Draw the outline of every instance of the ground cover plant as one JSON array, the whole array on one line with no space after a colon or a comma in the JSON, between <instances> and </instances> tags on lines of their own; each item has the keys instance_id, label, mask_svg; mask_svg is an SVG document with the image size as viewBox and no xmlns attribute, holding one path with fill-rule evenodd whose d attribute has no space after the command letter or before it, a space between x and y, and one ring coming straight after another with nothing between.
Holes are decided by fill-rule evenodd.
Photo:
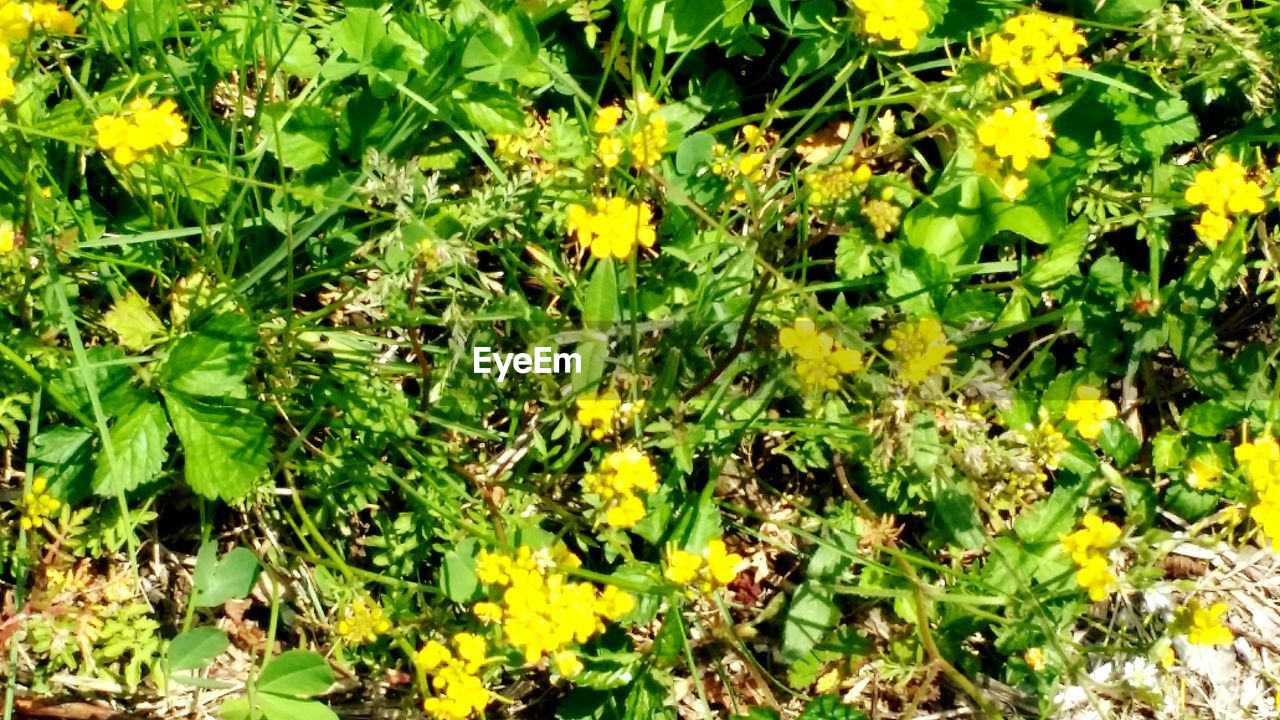
<instances>
[{"instance_id":1,"label":"ground cover plant","mask_svg":"<svg viewBox=\"0 0 1280 720\"><path fill-rule=\"evenodd\" d=\"M5 718L593 718L1276 718L1280 676L1280 406L1276 219L1280 219L1280 5L1273 0L1073 0L1035 5L993 0L471 0L400 2L85 0L70 3L0 1L0 664Z\"/></svg>"}]
</instances>

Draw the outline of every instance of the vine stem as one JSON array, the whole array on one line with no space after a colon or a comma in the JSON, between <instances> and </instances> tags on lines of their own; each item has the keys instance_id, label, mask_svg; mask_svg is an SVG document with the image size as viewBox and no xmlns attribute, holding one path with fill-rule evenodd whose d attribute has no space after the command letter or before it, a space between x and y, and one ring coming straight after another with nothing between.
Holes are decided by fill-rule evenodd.
<instances>
[{"instance_id":1,"label":"vine stem","mask_svg":"<svg viewBox=\"0 0 1280 720\"><path fill-rule=\"evenodd\" d=\"M975 702L986 717L998 720L1001 716L999 712L972 681L951 664L939 651L929 626L927 611L928 606L923 581L902 555L894 553L894 562L915 587L913 596L916 626L923 648L930 659L949 679ZM834 464L838 481L844 493L856 506L866 520L875 521L877 516L867 503L856 493L848 479L841 454L834 455ZM897 541L889 537L885 544L897 551Z\"/></svg>"}]
</instances>

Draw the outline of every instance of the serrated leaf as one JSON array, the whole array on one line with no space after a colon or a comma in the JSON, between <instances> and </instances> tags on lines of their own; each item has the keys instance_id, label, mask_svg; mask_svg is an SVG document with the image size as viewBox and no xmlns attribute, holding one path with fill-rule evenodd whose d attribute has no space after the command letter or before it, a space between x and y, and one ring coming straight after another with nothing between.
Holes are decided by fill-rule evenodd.
<instances>
[{"instance_id":1,"label":"serrated leaf","mask_svg":"<svg viewBox=\"0 0 1280 720\"><path fill-rule=\"evenodd\" d=\"M143 402L118 419L109 429L113 453L108 453L104 446L99 452L93 482L93 489L98 495L111 496L130 491L154 478L159 474L168 455L166 447L170 429L163 407L157 402Z\"/></svg>"},{"instance_id":2,"label":"serrated leaf","mask_svg":"<svg viewBox=\"0 0 1280 720\"><path fill-rule=\"evenodd\" d=\"M290 650L271 660L258 678L256 689L261 692L300 698L310 697L324 693L333 683L332 670L326 661L316 653L302 650Z\"/></svg>"},{"instance_id":3,"label":"serrated leaf","mask_svg":"<svg viewBox=\"0 0 1280 720\"><path fill-rule=\"evenodd\" d=\"M180 634L171 641L167 653L170 672L201 669L229 646L230 642L225 633L213 627L197 627Z\"/></svg>"},{"instance_id":4,"label":"serrated leaf","mask_svg":"<svg viewBox=\"0 0 1280 720\"><path fill-rule=\"evenodd\" d=\"M835 269L840 278L847 281L859 279L871 273L874 269L872 261L873 246L870 239L868 231L860 227L856 227L841 235L838 240L835 252Z\"/></svg>"},{"instance_id":5,"label":"serrated leaf","mask_svg":"<svg viewBox=\"0 0 1280 720\"><path fill-rule=\"evenodd\" d=\"M245 377L251 368L253 352L257 342L257 336L253 325L248 319L239 315L228 314L218 316L195 332L181 338L174 343L160 369L159 374L164 388L195 396L242 398L246 396Z\"/></svg>"},{"instance_id":6,"label":"serrated leaf","mask_svg":"<svg viewBox=\"0 0 1280 720\"><path fill-rule=\"evenodd\" d=\"M193 491L205 498L232 501L245 497L266 473L271 456L269 429L264 419L244 407L216 404L180 393L164 392L166 406L184 453L184 477Z\"/></svg>"}]
</instances>

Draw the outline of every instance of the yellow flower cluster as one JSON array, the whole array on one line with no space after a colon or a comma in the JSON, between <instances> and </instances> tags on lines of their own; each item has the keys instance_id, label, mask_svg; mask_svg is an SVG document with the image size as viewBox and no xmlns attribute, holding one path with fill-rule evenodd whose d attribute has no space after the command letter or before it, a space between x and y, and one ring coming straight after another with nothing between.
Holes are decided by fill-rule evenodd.
<instances>
[{"instance_id":1,"label":"yellow flower cluster","mask_svg":"<svg viewBox=\"0 0 1280 720\"><path fill-rule=\"evenodd\" d=\"M1243 471L1257 497L1257 502L1249 514L1257 523L1261 531L1275 549L1280 550L1280 443L1269 433L1248 442L1241 443L1234 450L1235 459Z\"/></svg>"},{"instance_id":2,"label":"yellow flower cluster","mask_svg":"<svg viewBox=\"0 0 1280 720\"><path fill-rule=\"evenodd\" d=\"M918 320L898 324L884 344L884 348L893 354L898 378L910 385L922 384L933 375L949 375L952 356L957 347L948 341L941 322L934 318L923 318Z\"/></svg>"},{"instance_id":3,"label":"yellow flower cluster","mask_svg":"<svg viewBox=\"0 0 1280 720\"><path fill-rule=\"evenodd\" d=\"M11 43L27 41L33 30L66 35L74 34L78 28L76 17L52 2L18 3L0 0L0 102L11 100L16 93L16 84L10 73L13 66L13 55L10 47Z\"/></svg>"},{"instance_id":4,"label":"yellow flower cluster","mask_svg":"<svg viewBox=\"0 0 1280 720\"><path fill-rule=\"evenodd\" d=\"M1058 469L1062 455L1069 447L1069 442L1061 431L1054 425L1046 408L1041 407L1038 412L1038 424L1028 422L1018 436L1038 465L1045 471ZM1040 472L1041 479L1047 479L1047 472Z\"/></svg>"},{"instance_id":5,"label":"yellow flower cluster","mask_svg":"<svg viewBox=\"0 0 1280 720\"><path fill-rule=\"evenodd\" d=\"M614 257L620 259L629 257L637 245L651 249L656 242L656 231L653 224L653 211L646 202L634 203L620 197L597 197L593 198L593 209L576 204L569 206L567 222L569 232L575 235L580 245L595 257L602 258Z\"/></svg>"},{"instance_id":6,"label":"yellow flower cluster","mask_svg":"<svg viewBox=\"0 0 1280 720\"><path fill-rule=\"evenodd\" d=\"M23 505L20 525L23 530L30 530L44 526L47 520L61 508L61 502L57 499L48 494L47 479L41 476L36 476L33 480L30 490L23 496Z\"/></svg>"},{"instance_id":7,"label":"yellow flower cluster","mask_svg":"<svg viewBox=\"0 0 1280 720\"><path fill-rule=\"evenodd\" d=\"M1222 646L1231 644L1234 639L1233 632L1220 620L1228 608L1227 604L1222 602L1215 603L1208 608L1202 607L1197 600L1193 600L1182 609L1174 624L1185 631L1186 639L1190 644L1206 646Z\"/></svg>"},{"instance_id":8,"label":"yellow flower cluster","mask_svg":"<svg viewBox=\"0 0 1280 720\"><path fill-rule=\"evenodd\" d=\"M637 96L632 125L635 130L625 137L619 136L618 131L625 114L621 106L611 105L599 109L592 123L592 131L599 136L596 147L596 156L602 166L607 169L617 167L621 162L624 149L630 149L632 165L638 169L650 168L657 164L666 151L669 132L666 120L655 114L660 108L659 103L648 93L642 92Z\"/></svg>"},{"instance_id":9,"label":"yellow flower cluster","mask_svg":"<svg viewBox=\"0 0 1280 720\"><path fill-rule=\"evenodd\" d=\"M435 640L429 640L414 656L415 665L420 671L432 675L430 684L433 694L424 699L424 710L427 715L438 720L463 720L483 712L489 701L490 695L479 675L484 665L487 654L487 647L483 638L466 632L456 634L453 638L454 651Z\"/></svg>"},{"instance_id":10,"label":"yellow flower cluster","mask_svg":"<svg viewBox=\"0 0 1280 720\"><path fill-rule=\"evenodd\" d=\"M605 629L604 621L615 622L634 610L635 599L611 584L598 591L591 583L571 582L557 567L577 568L581 563L579 558L562 546L552 551L521 546L514 557L485 551L478 557L476 571L481 584L502 588L501 602L478 602L473 609L477 617L488 624L499 624L506 642L522 654L526 663L532 665L549 656L557 673L563 677L572 677L583 669L574 647L586 642Z\"/></svg>"},{"instance_id":11,"label":"yellow flower cluster","mask_svg":"<svg viewBox=\"0 0 1280 720\"><path fill-rule=\"evenodd\" d=\"M809 170L804 175L804 183L810 204L818 206L831 205L850 200L858 190L871 180L873 173L870 166L858 164L852 157L846 157L838 163Z\"/></svg>"},{"instance_id":12,"label":"yellow flower cluster","mask_svg":"<svg viewBox=\"0 0 1280 720\"><path fill-rule=\"evenodd\" d=\"M1093 512L1085 515L1082 528L1060 538L1061 545L1077 566L1076 580L1086 590L1091 600L1096 602L1105 598L1117 586L1117 578L1111 568L1105 553L1119 541L1122 533L1120 528L1112 522L1103 520Z\"/></svg>"},{"instance_id":13,"label":"yellow flower cluster","mask_svg":"<svg viewBox=\"0 0 1280 720\"><path fill-rule=\"evenodd\" d=\"M335 627L337 634L349 644L356 645L374 642L378 637L387 633L391 628L391 623L386 617L382 607L368 598L360 597L347 606Z\"/></svg>"},{"instance_id":14,"label":"yellow flower cluster","mask_svg":"<svg viewBox=\"0 0 1280 720\"><path fill-rule=\"evenodd\" d=\"M576 399L576 418L579 424L588 431L593 439L600 440L614 432L616 428L623 426L644 409L644 400L639 400L633 403L623 403L616 391L610 390L598 396L582 396Z\"/></svg>"},{"instance_id":15,"label":"yellow flower cluster","mask_svg":"<svg viewBox=\"0 0 1280 720\"><path fill-rule=\"evenodd\" d=\"M918 46L920 35L930 24L923 0L853 0L854 5L862 14L864 31L868 34L886 41L896 41L902 49L910 50Z\"/></svg>"},{"instance_id":16,"label":"yellow flower cluster","mask_svg":"<svg viewBox=\"0 0 1280 720\"><path fill-rule=\"evenodd\" d=\"M992 161L979 158L979 168L993 175L1003 174L1006 164L1012 168L1012 172L996 180L1006 198L1012 200L1020 196L1027 186L1026 179L1019 175L1027 169L1031 160L1048 158L1051 150L1050 141L1053 135L1046 115L1033 108L1029 100L1019 100L1009 105L996 109L978 126L977 135L980 145L991 150L995 157Z\"/></svg>"},{"instance_id":17,"label":"yellow flower cluster","mask_svg":"<svg viewBox=\"0 0 1280 720\"><path fill-rule=\"evenodd\" d=\"M628 447L610 452L602 460L596 472L587 474L582 481L584 492L598 496L602 503L605 521L611 528L631 529L645 517L645 504L636 492L651 493L658 487L658 476L648 456L638 448Z\"/></svg>"},{"instance_id":18,"label":"yellow flower cluster","mask_svg":"<svg viewBox=\"0 0 1280 720\"><path fill-rule=\"evenodd\" d=\"M1081 437L1091 440L1097 439L1101 433L1104 421L1117 417L1118 409L1114 402L1102 396L1101 389L1090 386L1080 386L1075 389L1074 398L1068 402L1065 415L1067 420L1075 424L1077 432Z\"/></svg>"},{"instance_id":19,"label":"yellow flower cluster","mask_svg":"<svg viewBox=\"0 0 1280 720\"><path fill-rule=\"evenodd\" d=\"M1200 239L1212 246L1224 239L1232 228L1234 216L1259 214L1265 210L1263 186L1248 177L1248 169L1225 152L1215 157L1213 168L1197 172L1193 184L1184 192L1187 203L1205 208L1193 227Z\"/></svg>"},{"instance_id":20,"label":"yellow flower cluster","mask_svg":"<svg viewBox=\"0 0 1280 720\"><path fill-rule=\"evenodd\" d=\"M1040 672L1047 666L1047 656L1044 650L1039 647L1027 648L1023 655L1023 659L1031 670L1035 672Z\"/></svg>"},{"instance_id":21,"label":"yellow flower cluster","mask_svg":"<svg viewBox=\"0 0 1280 720\"><path fill-rule=\"evenodd\" d=\"M675 584L689 587L688 592L691 596L697 592L707 595L733 581L744 561L743 557L735 553L729 552L722 538L709 541L706 549L700 554L691 553L682 549L675 549L669 553L666 560L664 574L667 579Z\"/></svg>"},{"instance_id":22,"label":"yellow flower cluster","mask_svg":"<svg viewBox=\"0 0 1280 720\"><path fill-rule=\"evenodd\" d=\"M782 349L794 357L796 372L806 389L832 391L837 390L842 377L861 370L864 366L863 355L856 350L848 348L827 333L818 331L814 322L807 318L798 318L792 327L782 329L779 335L779 344Z\"/></svg>"},{"instance_id":23,"label":"yellow flower cluster","mask_svg":"<svg viewBox=\"0 0 1280 720\"><path fill-rule=\"evenodd\" d=\"M1064 69L1083 67L1083 63L1077 55L1085 44L1085 38L1077 29L1073 20L1034 11L1009 18L1004 24L1002 32L991 37L986 42L985 53L992 64L1010 73L1018 84L1024 86L1038 83L1051 92L1060 89L1060 75Z\"/></svg>"},{"instance_id":24,"label":"yellow flower cluster","mask_svg":"<svg viewBox=\"0 0 1280 720\"><path fill-rule=\"evenodd\" d=\"M717 143L713 148L714 161L711 166L712 174L731 180L740 179L753 186L760 186L766 180L766 170L765 165L771 138L756 125L748 124L741 129L740 142L745 145L745 150L734 157L730 157L730 151L725 145ZM737 187L734 193L734 201L741 204L747 200L747 193L744 187Z\"/></svg>"},{"instance_id":25,"label":"yellow flower cluster","mask_svg":"<svg viewBox=\"0 0 1280 720\"><path fill-rule=\"evenodd\" d=\"M157 105L145 98L136 98L121 114L98 117L94 123L99 148L110 153L115 161L123 167L137 161L148 161L155 150L171 150L185 145L188 139L187 123L177 112L176 104L171 100L164 100Z\"/></svg>"},{"instance_id":26,"label":"yellow flower cluster","mask_svg":"<svg viewBox=\"0 0 1280 720\"><path fill-rule=\"evenodd\" d=\"M864 203L861 209L861 214L866 218L877 238L882 240L897 229L901 220L902 208L892 201L893 193L892 188L885 188L881 194L880 198L871 200Z\"/></svg>"}]
</instances>

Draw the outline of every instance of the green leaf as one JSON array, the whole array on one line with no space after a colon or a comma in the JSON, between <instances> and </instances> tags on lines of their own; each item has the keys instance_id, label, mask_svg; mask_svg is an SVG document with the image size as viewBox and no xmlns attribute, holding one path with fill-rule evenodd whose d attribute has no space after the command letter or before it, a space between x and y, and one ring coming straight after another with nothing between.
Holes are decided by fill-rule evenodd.
<instances>
[{"instance_id":1,"label":"green leaf","mask_svg":"<svg viewBox=\"0 0 1280 720\"><path fill-rule=\"evenodd\" d=\"M626 698L624 706L623 720L671 720L677 716L667 704L667 692L664 686L650 673L644 673L636 680Z\"/></svg>"},{"instance_id":2,"label":"green leaf","mask_svg":"<svg viewBox=\"0 0 1280 720\"><path fill-rule=\"evenodd\" d=\"M225 633L213 627L197 627L180 634L171 641L167 652L167 656L170 672L194 670L201 669L229 646L230 642Z\"/></svg>"},{"instance_id":3,"label":"green leaf","mask_svg":"<svg viewBox=\"0 0 1280 720\"><path fill-rule=\"evenodd\" d=\"M349 9L346 16L331 27L330 34L334 45L355 61L365 65L372 65L375 51L378 46L387 36L387 24L379 12L370 8L354 7Z\"/></svg>"},{"instance_id":4,"label":"green leaf","mask_svg":"<svg viewBox=\"0 0 1280 720\"><path fill-rule=\"evenodd\" d=\"M582 314L584 325L600 329L606 329L618 320L620 312L618 288L614 263L612 259L604 259L597 263L587 287L583 300Z\"/></svg>"},{"instance_id":5,"label":"green leaf","mask_svg":"<svg viewBox=\"0 0 1280 720\"><path fill-rule=\"evenodd\" d=\"M256 684L256 689L261 692L300 698L315 696L324 693L333 683L333 676L331 668L321 656L313 652L301 650L290 650L276 657L264 668Z\"/></svg>"},{"instance_id":6,"label":"green leaf","mask_svg":"<svg viewBox=\"0 0 1280 720\"><path fill-rule=\"evenodd\" d=\"M1244 413L1221 402L1211 400L1192 405L1183 413L1182 424L1190 432L1203 437L1217 437L1244 417Z\"/></svg>"},{"instance_id":7,"label":"green leaf","mask_svg":"<svg viewBox=\"0 0 1280 720\"><path fill-rule=\"evenodd\" d=\"M262 713L269 720L339 720L338 716L322 702L311 700L302 700L285 697L269 693L263 693L255 698Z\"/></svg>"},{"instance_id":8,"label":"green leaf","mask_svg":"<svg viewBox=\"0 0 1280 720\"><path fill-rule=\"evenodd\" d=\"M258 340L255 328L248 319L240 315L228 314L218 316L195 332L187 335L174 342L158 373L165 389L197 396L246 398L245 377L252 367L253 353Z\"/></svg>"},{"instance_id":9,"label":"green leaf","mask_svg":"<svg viewBox=\"0 0 1280 720\"><path fill-rule=\"evenodd\" d=\"M1113 419L1107 421L1103 424L1102 433L1099 439L1099 447L1114 460L1117 468L1123 468L1135 460L1141 448L1141 442L1124 423Z\"/></svg>"},{"instance_id":10,"label":"green leaf","mask_svg":"<svg viewBox=\"0 0 1280 720\"><path fill-rule=\"evenodd\" d=\"M839 613L832 592L817 582L807 581L798 587L791 601L783 627L782 658L785 663L790 664L808 655L829 631L834 628L839 618Z\"/></svg>"},{"instance_id":11,"label":"green leaf","mask_svg":"<svg viewBox=\"0 0 1280 720\"><path fill-rule=\"evenodd\" d=\"M512 10L503 15L492 16L492 25L471 38L462 54L461 63L467 79L479 82L497 83L509 80L522 80L536 64L539 44L537 31L527 14L517 10Z\"/></svg>"},{"instance_id":12,"label":"green leaf","mask_svg":"<svg viewBox=\"0 0 1280 720\"><path fill-rule=\"evenodd\" d=\"M947 540L969 550L980 550L984 545L986 537L984 533L974 497L968 489L958 483L948 487L942 487L934 501L934 517L938 524L938 529L943 533Z\"/></svg>"},{"instance_id":13,"label":"green leaf","mask_svg":"<svg viewBox=\"0 0 1280 720\"><path fill-rule=\"evenodd\" d=\"M266 422L256 414L242 407L216 404L177 392L164 392L166 406L184 452L184 477L193 491L205 498L232 501L245 497L266 473L271 456L269 431Z\"/></svg>"},{"instance_id":14,"label":"green leaf","mask_svg":"<svg viewBox=\"0 0 1280 720\"><path fill-rule=\"evenodd\" d=\"M624 686L631 682L639 671L642 655L638 653L616 653L606 657L584 657L584 669L572 679L576 686L600 690L608 690Z\"/></svg>"},{"instance_id":15,"label":"green leaf","mask_svg":"<svg viewBox=\"0 0 1280 720\"><path fill-rule=\"evenodd\" d=\"M868 230L860 226L855 226L840 236L835 249L835 268L840 279L848 281L860 279L871 273L874 269L872 257L875 246Z\"/></svg>"},{"instance_id":16,"label":"green leaf","mask_svg":"<svg viewBox=\"0 0 1280 720\"><path fill-rule=\"evenodd\" d=\"M1025 284L1033 290L1042 290L1056 285L1069 277L1079 274L1079 265L1087 244L1089 233L1089 222L1082 218L1068 227L1066 231L1054 237L1046 251L1030 265L1023 277Z\"/></svg>"},{"instance_id":17,"label":"green leaf","mask_svg":"<svg viewBox=\"0 0 1280 720\"><path fill-rule=\"evenodd\" d=\"M285 104L275 104L264 109L262 128L265 139L265 150L275 156L285 168L300 172L327 162L331 153L331 146L338 130L338 119L322 108L311 105L304 105L291 109Z\"/></svg>"},{"instance_id":18,"label":"green leaf","mask_svg":"<svg viewBox=\"0 0 1280 720\"><path fill-rule=\"evenodd\" d=\"M715 138L709 134L702 131L688 136L678 146L675 163L676 168L679 173L685 175L692 175L712 161Z\"/></svg>"},{"instance_id":19,"label":"green leaf","mask_svg":"<svg viewBox=\"0 0 1280 720\"><path fill-rule=\"evenodd\" d=\"M118 336L121 345L130 350L137 351L145 350L163 339L165 334L164 326L152 310L148 302L135 292L129 291L124 297L117 301L103 317L102 324Z\"/></svg>"},{"instance_id":20,"label":"green leaf","mask_svg":"<svg viewBox=\"0 0 1280 720\"><path fill-rule=\"evenodd\" d=\"M118 419L109 430L113 455L109 455L105 448L100 450L93 480L94 491L99 495L110 496L129 491L153 479L159 474L168 455L165 447L171 430L163 408L158 402L143 402Z\"/></svg>"},{"instance_id":21,"label":"green leaf","mask_svg":"<svg viewBox=\"0 0 1280 720\"><path fill-rule=\"evenodd\" d=\"M257 557L248 549L240 547L234 548L219 560L216 556L216 543L208 542L202 545L197 556L197 563L193 576L194 594L192 602L199 608L216 607L230 600L244 598L249 594L256 579L259 565Z\"/></svg>"},{"instance_id":22,"label":"green leaf","mask_svg":"<svg viewBox=\"0 0 1280 720\"><path fill-rule=\"evenodd\" d=\"M441 577L441 586L447 597L454 602L465 603L472 601L477 596L478 580L475 573L475 564L477 553L477 544L475 538L466 538L444 556Z\"/></svg>"},{"instance_id":23,"label":"green leaf","mask_svg":"<svg viewBox=\"0 0 1280 720\"><path fill-rule=\"evenodd\" d=\"M1181 467L1188 457L1187 451L1179 432L1169 429L1162 429L1155 437L1152 442L1152 460L1154 468L1157 472L1167 472L1172 469Z\"/></svg>"}]
</instances>

